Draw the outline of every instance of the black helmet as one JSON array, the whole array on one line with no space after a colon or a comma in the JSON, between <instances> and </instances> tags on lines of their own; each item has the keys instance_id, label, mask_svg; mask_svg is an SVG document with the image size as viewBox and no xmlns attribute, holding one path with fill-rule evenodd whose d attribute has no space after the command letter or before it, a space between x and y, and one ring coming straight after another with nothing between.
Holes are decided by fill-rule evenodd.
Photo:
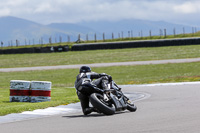
<instances>
[{"instance_id":1,"label":"black helmet","mask_svg":"<svg viewBox=\"0 0 200 133\"><path fill-rule=\"evenodd\" d=\"M88 66L83 66L81 67L79 72L82 73L91 72L91 68Z\"/></svg>"}]
</instances>

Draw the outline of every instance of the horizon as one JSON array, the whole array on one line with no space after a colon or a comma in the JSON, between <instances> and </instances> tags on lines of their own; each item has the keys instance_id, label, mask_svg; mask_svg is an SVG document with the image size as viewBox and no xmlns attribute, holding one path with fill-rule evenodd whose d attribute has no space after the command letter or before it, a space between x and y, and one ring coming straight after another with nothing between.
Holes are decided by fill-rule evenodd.
<instances>
[{"instance_id":1,"label":"horizon","mask_svg":"<svg viewBox=\"0 0 200 133\"><path fill-rule=\"evenodd\" d=\"M94 39L94 34L97 34L97 39L102 39L102 33L105 33L105 37L108 39L112 39L111 35L119 38L123 36L126 37L134 36L136 37L149 36L150 32L152 36L159 36L164 35L164 30L166 35L192 33L199 31L199 27L194 27L185 25L181 25L167 22L163 21L139 20L135 19L129 19L129 21L124 20L120 20L113 22L114 23L104 20L99 21L92 23L94 22L78 23L53 23L45 25L34 21L17 17L11 16L4 16L0 18L1 33L7 31L5 34L1 34L0 39L1 42L5 42L5 45L1 46L11 46L16 43L16 45L21 44L19 45L36 44L44 44L48 43L50 38L54 43L61 39L62 41L66 42L70 40L72 41L77 41L77 37L81 34L81 38L85 38Z\"/></svg>"},{"instance_id":2,"label":"horizon","mask_svg":"<svg viewBox=\"0 0 200 133\"><path fill-rule=\"evenodd\" d=\"M33 22L38 24L42 25L46 26L44 25L57 24L63 24L61 23L66 24L80 24L86 22L86 23L89 22L88 23L92 22L96 23L94 22L111 22L115 23L113 22L118 22L126 20L139 21L137 20L142 21L157 22L163 22L171 24L175 24L180 25L193 27L200 28L200 24L199 26L188 25L186 24L174 23L162 20L155 21L151 20L139 19L133 19L129 18L131 19L127 19L115 20L116 21L112 20L114 21L108 20L104 20L94 21L90 20L92 21L84 21L76 22L72 23L71 21L71 23L67 22L56 22L45 24L32 20L22 18L13 16L0 16L0 20L2 18L10 18L8 17L12 18L21 19L27 21Z\"/></svg>"}]
</instances>

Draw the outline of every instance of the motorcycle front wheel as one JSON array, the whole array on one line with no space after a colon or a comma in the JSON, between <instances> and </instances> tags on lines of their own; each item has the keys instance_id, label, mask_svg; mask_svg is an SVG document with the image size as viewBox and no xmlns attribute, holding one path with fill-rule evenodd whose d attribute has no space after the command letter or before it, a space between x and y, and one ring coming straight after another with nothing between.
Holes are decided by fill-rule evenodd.
<instances>
[{"instance_id":1,"label":"motorcycle front wheel","mask_svg":"<svg viewBox=\"0 0 200 133\"><path fill-rule=\"evenodd\" d=\"M129 110L130 112L134 112L138 109L137 108L134 104L127 103L127 110Z\"/></svg>"},{"instance_id":2,"label":"motorcycle front wheel","mask_svg":"<svg viewBox=\"0 0 200 133\"><path fill-rule=\"evenodd\" d=\"M114 105L109 103L105 101L104 100L103 96L102 95L97 93L94 93L90 95L90 100L91 104L101 112L106 115L113 115L115 113L115 109Z\"/></svg>"}]
</instances>

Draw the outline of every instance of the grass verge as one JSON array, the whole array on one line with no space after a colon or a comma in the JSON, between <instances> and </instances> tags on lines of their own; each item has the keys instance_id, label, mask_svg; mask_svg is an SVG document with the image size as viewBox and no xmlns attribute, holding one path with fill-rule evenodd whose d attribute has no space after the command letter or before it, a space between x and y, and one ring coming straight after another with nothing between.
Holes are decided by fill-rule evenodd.
<instances>
[{"instance_id":1,"label":"grass verge","mask_svg":"<svg viewBox=\"0 0 200 133\"><path fill-rule=\"evenodd\" d=\"M17 113L27 111L54 106L76 102L78 101L75 90L74 88L68 88L74 85L75 78L78 73L78 69L67 69L65 70L54 70L36 71L20 72L0 73L0 107L1 105L0 111L0 115L4 115L12 113ZM96 68L92 68L93 71L100 73L104 72L111 75L117 84L142 84L149 83L172 82L195 81L200 81L200 61L195 63L170 64L149 65L133 66L108 67ZM15 80L13 79L24 80L32 80L51 81L53 85L52 88L52 99L50 102L36 103L15 103L17 102L9 103L9 84L10 80Z\"/></svg>"},{"instance_id":2,"label":"grass verge","mask_svg":"<svg viewBox=\"0 0 200 133\"><path fill-rule=\"evenodd\" d=\"M192 45L188 46L179 46L167 47L145 48L138 48L126 49L104 50L85 51L71 52L57 53L35 54L22 54L0 55L0 68L24 67L43 66L65 65L78 64L102 63L111 62L117 62L136 61L153 60L172 59L189 58L193 58L200 57L200 45Z\"/></svg>"}]
</instances>

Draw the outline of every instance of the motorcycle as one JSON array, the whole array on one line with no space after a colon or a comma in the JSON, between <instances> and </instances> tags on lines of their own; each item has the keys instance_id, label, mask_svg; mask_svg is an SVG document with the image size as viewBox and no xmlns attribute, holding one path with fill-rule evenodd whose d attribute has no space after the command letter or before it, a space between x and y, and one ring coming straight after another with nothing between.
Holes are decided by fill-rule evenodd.
<instances>
[{"instance_id":1,"label":"motorcycle","mask_svg":"<svg viewBox=\"0 0 200 133\"><path fill-rule=\"evenodd\" d=\"M114 81L111 81L111 85L110 83L108 87L110 89L105 90L95 87L97 86L92 86L95 90L99 90L94 93L93 93L89 96L90 102L93 106L95 108L100 112L106 115L112 115L117 111L123 111L127 109L128 110L132 112L135 112L137 109L137 107L130 101L128 97L125 96L121 90L122 89L118 87Z\"/></svg>"}]
</instances>

